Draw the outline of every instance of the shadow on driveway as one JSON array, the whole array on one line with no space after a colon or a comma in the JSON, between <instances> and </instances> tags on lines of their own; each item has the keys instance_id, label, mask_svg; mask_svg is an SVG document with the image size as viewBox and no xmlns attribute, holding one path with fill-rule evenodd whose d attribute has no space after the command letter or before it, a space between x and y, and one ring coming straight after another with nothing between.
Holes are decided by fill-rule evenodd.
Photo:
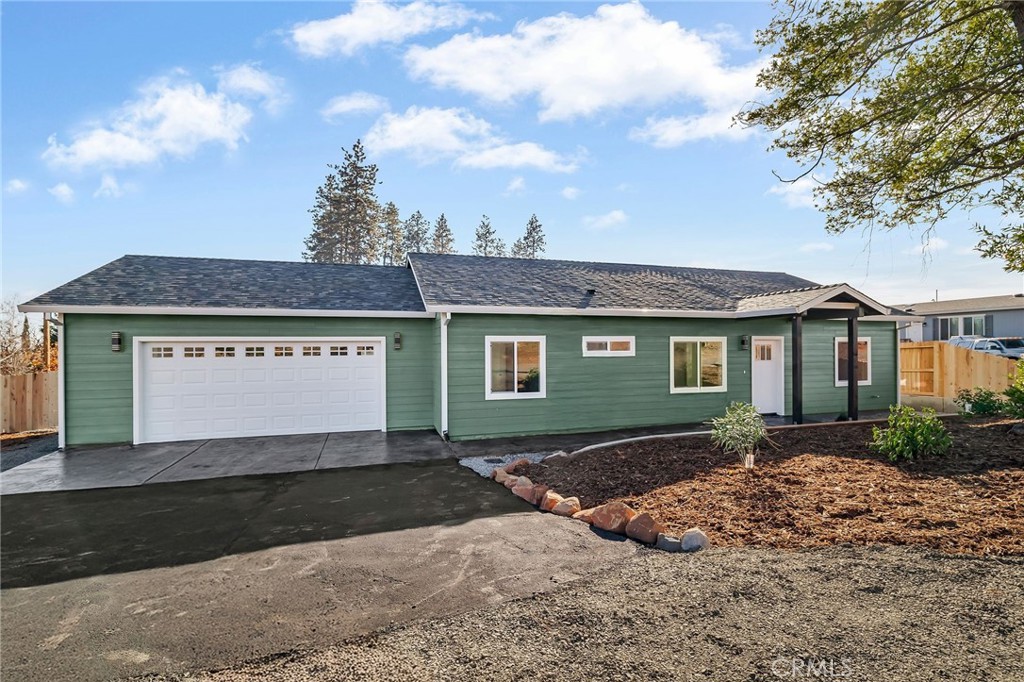
<instances>
[{"instance_id":1,"label":"shadow on driveway","mask_svg":"<svg viewBox=\"0 0 1024 682\"><path fill-rule=\"evenodd\" d=\"M0 557L3 567L0 588L40 585L82 577L193 563L283 545L333 539L442 524L458 524L474 519L530 510L526 503L450 460L444 461L193 481L124 488L2 496L0 502L3 524Z\"/></svg>"}]
</instances>

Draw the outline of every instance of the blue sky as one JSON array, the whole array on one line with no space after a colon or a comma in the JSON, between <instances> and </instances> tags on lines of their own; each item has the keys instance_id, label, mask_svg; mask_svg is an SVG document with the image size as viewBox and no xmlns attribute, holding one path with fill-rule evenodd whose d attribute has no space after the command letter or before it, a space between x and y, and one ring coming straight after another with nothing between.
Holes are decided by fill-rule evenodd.
<instances>
[{"instance_id":1,"label":"blue sky","mask_svg":"<svg viewBox=\"0 0 1024 682\"><path fill-rule=\"evenodd\" d=\"M431 220L446 212L461 252L468 252L474 228L484 213L510 244L535 212L546 228L549 257L785 271L820 282L847 282L888 303L980 295L1020 292L1023 280L972 253L971 216L954 216L940 227L924 257L920 233L828 236L804 186L780 185L771 172L794 173L784 156L767 152L767 136L729 126L733 111L758 94L753 83L760 58L752 34L771 17L767 3L658 3L613 5L533 2L440 3L408 3L37 3L5 2L2 9L3 291L24 300L127 253L298 260L311 223L307 212L326 169L359 137L380 169L379 197L396 203L404 217L419 209Z\"/></svg>"}]
</instances>

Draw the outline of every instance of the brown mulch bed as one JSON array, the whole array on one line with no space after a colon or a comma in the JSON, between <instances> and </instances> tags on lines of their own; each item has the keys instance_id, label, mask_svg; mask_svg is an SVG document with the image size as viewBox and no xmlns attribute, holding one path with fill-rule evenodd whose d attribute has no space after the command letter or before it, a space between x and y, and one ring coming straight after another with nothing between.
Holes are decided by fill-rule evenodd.
<instances>
[{"instance_id":1,"label":"brown mulch bed","mask_svg":"<svg viewBox=\"0 0 1024 682\"><path fill-rule=\"evenodd\" d=\"M648 511L676 533L697 525L707 532L715 545L799 548L847 543L868 544L921 545L946 552L991 555L1024 555L1024 438L1008 434L1013 420L952 418L946 422L954 443L953 453L947 457L897 465L868 450L872 427L862 424L842 424L774 432L771 437L778 448L763 447L752 473L743 469L736 457L714 449L706 435L636 442L583 453L568 461L527 466L520 472L566 496L577 495L585 508L618 499L641 511Z\"/></svg>"}]
</instances>

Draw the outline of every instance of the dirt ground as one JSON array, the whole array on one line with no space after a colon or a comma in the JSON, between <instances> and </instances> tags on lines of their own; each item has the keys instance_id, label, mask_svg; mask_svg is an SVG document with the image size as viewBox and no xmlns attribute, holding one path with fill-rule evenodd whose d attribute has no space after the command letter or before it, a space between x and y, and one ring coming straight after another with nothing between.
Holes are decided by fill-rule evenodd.
<instances>
[{"instance_id":1,"label":"dirt ground","mask_svg":"<svg viewBox=\"0 0 1024 682\"><path fill-rule=\"evenodd\" d=\"M5 471L55 451L58 446L58 440L56 432L52 430L43 430L0 435L0 471Z\"/></svg>"},{"instance_id":2,"label":"dirt ground","mask_svg":"<svg viewBox=\"0 0 1024 682\"><path fill-rule=\"evenodd\" d=\"M676 533L697 525L707 532L714 546L756 546L782 548L805 548L843 543L866 544L920 545L946 552L985 555L1024 555L1024 438L1008 434L1013 420L973 420L957 418L946 421L954 442L953 453L947 457L897 465L867 449L872 427L859 423L777 431L770 435L776 447L764 446L752 473L742 469L737 457L715 450L706 436L644 441L587 452L565 462L535 464L522 470L532 481L547 484L564 496L577 495L585 508L618 499L641 511L649 511Z\"/></svg>"},{"instance_id":3,"label":"dirt ground","mask_svg":"<svg viewBox=\"0 0 1024 682\"><path fill-rule=\"evenodd\" d=\"M921 549L875 546L789 551L749 548L719 548L689 556L648 550L554 591L457 616L430 620L385 630L325 649L291 652L218 670L143 679L205 682L337 680L713 680L720 682L841 679L851 682L950 680L1024 681L1024 560L948 556ZM547 516L551 524L579 522Z\"/></svg>"}]
</instances>

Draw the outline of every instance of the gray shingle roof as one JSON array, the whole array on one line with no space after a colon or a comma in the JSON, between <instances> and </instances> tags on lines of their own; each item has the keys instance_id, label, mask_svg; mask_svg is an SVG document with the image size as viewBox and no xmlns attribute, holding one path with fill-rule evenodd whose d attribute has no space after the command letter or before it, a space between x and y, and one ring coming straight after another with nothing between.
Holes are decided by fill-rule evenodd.
<instances>
[{"instance_id":1,"label":"gray shingle roof","mask_svg":"<svg viewBox=\"0 0 1024 682\"><path fill-rule=\"evenodd\" d=\"M483 306L586 309L623 309L735 311L740 299L758 294L818 286L812 282L785 273L549 260L533 260L455 255L411 254L409 258L427 306Z\"/></svg>"},{"instance_id":2,"label":"gray shingle roof","mask_svg":"<svg viewBox=\"0 0 1024 682\"><path fill-rule=\"evenodd\" d=\"M415 312L425 310L409 268L380 266L317 264L313 263L126 255L32 300L24 305L83 306L152 306L163 307Z\"/></svg>"},{"instance_id":3,"label":"gray shingle roof","mask_svg":"<svg viewBox=\"0 0 1024 682\"><path fill-rule=\"evenodd\" d=\"M932 301L907 304L898 307L918 315L933 315L947 313L976 313L1001 310L1015 310L1024 309L1024 296L1019 295L1007 295L948 300L944 301Z\"/></svg>"},{"instance_id":4,"label":"gray shingle roof","mask_svg":"<svg viewBox=\"0 0 1024 682\"><path fill-rule=\"evenodd\" d=\"M843 285L821 285L753 295L745 297L737 303L737 312L747 312L776 310L784 308L793 308L801 306L811 301L830 289L842 286Z\"/></svg>"}]
</instances>

